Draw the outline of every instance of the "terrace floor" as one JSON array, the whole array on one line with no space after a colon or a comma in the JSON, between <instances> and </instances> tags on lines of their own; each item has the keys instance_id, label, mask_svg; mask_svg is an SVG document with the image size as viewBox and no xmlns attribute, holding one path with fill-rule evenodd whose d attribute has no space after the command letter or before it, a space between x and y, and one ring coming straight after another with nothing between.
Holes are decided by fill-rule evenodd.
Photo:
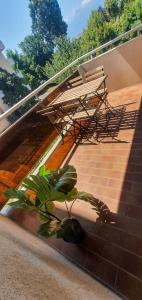
<instances>
[{"instance_id":1,"label":"terrace floor","mask_svg":"<svg viewBox=\"0 0 142 300\"><path fill-rule=\"evenodd\" d=\"M109 94L109 100L112 106L120 109L122 105L126 106L121 119L117 116L112 119L111 126L113 123L113 132L116 139L112 139L109 133L105 134L99 131L99 138L103 138L101 143L97 145L83 144L76 146L71 150L66 159L66 163L75 166L78 176L78 181L77 185L78 189L92 193L93 195L106 203L112 212L116 213L116 223L108 225L97 222L95 224L96 216L94 210L88 205L79 201L74 205L73 211L74 215L78 217L88 232L84 244L78 247L67 245L63 242L52 239L49 244L53 246L66 256L82 267L88 272L126 297L133 300L142 299L142 98L142 84L138 84ZM58 206L62 215L63 213L63 207Z\"/></svg>"},{"instance_id":2,"label":"terrace floor","mask_svg":"<svg viewBox=\"0 0 142 300\"><path fill-rule=\"evenodd\" d=\"M78 181L77 185L78 189L92 193L93 195L106 203L112 212L116 213L116 222L113 224L103 224L96 222L97 218L95 213L88 204L77 201L73 209L73 214L78 217L87 232L85 241L80 246L69 245L61 240L57 240L53 238L49 239L48 243L57 250L89 273L120 294L126 299L138 300L142 299L142 98L142 84L138 84L109 94L109 100L112 106L120 110L125 104L125 111L121 114L121 118L117 116L113 117L110 126L113 126L113 136L116 139L112 139L112 132L107 134L100 131L98 132L99 138L103 140L98 145L90 144L81 144L73 147L67 155L69 140L67 139L64 145L60 145L47 162L47 166L51 168L59 157L60 163L62 154L66 158L64 162L75 166L78 176ZM36 223L33 216L21 217L21 214L18 220L16 216L18 223L31 231L35 231L36 227ZM64 206L58 205L58 210L61 215L65 214Z\"/></svg>"},{"instance_id":3,"label":"terrace floor","mask_svg":"<svg viewBox=\"0 0 142 300\"><path fill-rule=\"evenodd\" d=\"M98 145L90 144L81 144L77 146L71 151L66 160L68 164L74 165L77 171L78 177L78 189L93 193L97 197L105 202L113 212L118 213L139 219L141 219L142 215L139 216L140 210L135 207L130 210L130 205L138 206L142 204L142 200L137 195L142 193L141 186L142 182L142 123L142 84L109 94L109 101L113 107L117 109L121 108L121 105L125 105L126 110L119 116L114 116L110 122L110 128L113 124L113 130L109 133L104 134L102 128L98 134L99 138L103 140ZM112 139L113 132L116 139Z\"/></svg>"}]
</instances>

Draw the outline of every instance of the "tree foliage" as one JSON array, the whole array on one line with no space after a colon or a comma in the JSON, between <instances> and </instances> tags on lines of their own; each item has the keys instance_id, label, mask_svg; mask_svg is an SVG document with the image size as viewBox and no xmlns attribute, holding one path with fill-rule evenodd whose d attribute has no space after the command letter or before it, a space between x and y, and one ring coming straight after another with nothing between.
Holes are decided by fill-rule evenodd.
<instances>
[{"instance_id":1,"label":"tree foliage","mask_svg":"<svg viewBox=\"0 0 142 300\"><path fill-rule=\"evenodd\" d=\"M30 35L26 37L25 38L20 44L19 46L22 51L24 54L24 55L34 59L34 62L39 65L42 66L43 66L46 64L47 60L50 60L53 52L53 50L50 43L44 41L39 34L33 34L35 35Z\"/></svg>"},{"instance_id":2,"label":"tree foliage","mask_svg":"<svg viewBox=\"0 0 142 300\"><path fill-rule=\"evenodd\" d=\"M35 57L33 50L33 55L28 55L23 52L24 53L19 53L16 51L8 50L7 53L8 58L10 58L13 60L14 64L14 69L17 73L21 73L23 77L24 81L25 84L29 86L32 90L39 86L43 81L47 80L47 78L44 72L44 70L43 65L41 65L35 62L38 60L37 54ZM34 47L34 42L33 45ZM26 48L25 44L24 45ZM39 55L40 57L40 52Z\"/></svg>"},{"instance_id":3,"label":"tree foliage","mask_svg":"<svg viewBox=\"0 0 142 300\"><path fill-rule=\"evenodd\" d=\"M123 11L120 17L120 19L119 28L120 32L124 32L129 30L139 25L142 21L142 1L140 0L135 0L131 1L127 0L128 1L124 1Z\"/></svg>"},{"instance_id":4,"label":"tree foliage","mask_svg":"<svg viewBox=\"0 0 142 300\"><path fill-rule=\"evenodd\" d=\"M29 2L30 13L32 20L32 30L33 34L38 34L41 36L42 40L44 40L48 43L50 40L52 43L55 37L59 37L67 34L67 25L63 20L60 8L57 0L43 0L45 1L37 0L29 0L30 4Z\"/></svg>"},{"instance_id":5,"label":"tree foliage","mask_svg":"<svg viewBox=\"0 0 142 300\"><path fill-rule=\"evenodd\" d=\"M80 44L80 38L73 39L71 40L65 36L58 38L56 38L56 50L53 55L52 58L52 60L46 64L45 69L45 74L50 78L55 74L61 70L66 66L73 61L82 54ZM72 68L59 77L56 82L58 82L58 83L66 78L73 72L74 68Z\"/></svg>"},{"instance_id":6,"label":"tree foliage","mask_svg":"<svg viewBox=\"0 0 142 300\"><path fill-rule=\"evenodd\" d=\"M0 68L0 88L3 92L4 96L3 97L4 104L5 103L10 107L17 103L17 102L29 93L30 91L24 84L23 79L13 73L14 74L9 74L7 71ZM20 108L14 113L11 115L10 120L13 121L14 121L30 108L33 104L33 99L31 102L25 105Z\"/></svg>"},{"instance_id":7,"label":"tree foliage","mask_svg":"<svg viewBox=\"0 0 142 300\"><path fill-rule=\"evenodd\" d=\"M9 50L7 54L9 58L12 58L14 62L14 68L18 74L20 72L25 80L25 84L28 84L31 88L33 90L46 80L48 79L47 75L44 71L44 68L47 62L50 62L54 51L54 38L67 34L67 26L62 17L60 8L58 4L57 0L29 0L30 13L32 20L32 34L26 37L19 45L21 52L19 53L16 51Z\"/></svg>"},{"instance_id":8,"label":"tree foliage","mask_svg":"<svg viewBox=\"0 0 142 300\"><path fill-rule=\"evenodd\" d=\"M87 26L82 35L81 42L81 47L83 52L88 51L112 39L122 33L138 25L142 22L142 0L105 0L104 4L104 8L100 8L97 10L92 11L88 21Z\"/></svg>"},{"instance_id":9,"label":"tree foliage","mask_svg":"<svg viewBox=\"0 0 142 300\"><path fill-rule=\"evenodd\" d=\"M91 15L88 21L87 27L84 31L82 35L81 42L81 47L83 52L87 52L92 49L95 48L109 40L115 37L115 32L113 27L111 23L107 22L106 19L105 14L101 12L94 10L96 11L92 11Z\"/></svg>"},{"instance_id":10,"label":"tree foliage","mask_svg":"<svg viewBox=\"0 0 142 300\"><path fill-rule=\"evenodd\" d=\"M109 19L119 17L122 11L124 4L124 0L105 0L104 7L105 12Z\"/></svg>"}]
</instances>

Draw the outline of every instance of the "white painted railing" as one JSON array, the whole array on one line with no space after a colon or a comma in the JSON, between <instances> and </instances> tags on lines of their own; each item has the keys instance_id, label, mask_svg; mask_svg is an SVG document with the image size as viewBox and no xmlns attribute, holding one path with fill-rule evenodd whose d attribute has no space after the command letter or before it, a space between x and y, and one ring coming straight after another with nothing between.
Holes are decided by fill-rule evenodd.
<instances>
[{"instance_id":1,"label":"white painted railing","mask_svg":"<svg viewBox=\"0 0 142 300\"><path fill-rule=\"evenodd\" d=\"M83 55L75 60L60 71L51 78L45 82L36 89L29 94L21 100L8 110L1 115L0 116L0 121L8 116L15 111L29 100L34 96L37 96L39 92L40 92L47 86L62 74L66 71L70 69L72 67L78 64L84 59L88 57L92 58L92 56L101 50L106 48L109 46L114 44L122 39L128 35L135 32L139 35L141 30L142 30L142 24L140 24L140 25L122 34L110 41L102 45Z\"/></svg>"}]
</instances>

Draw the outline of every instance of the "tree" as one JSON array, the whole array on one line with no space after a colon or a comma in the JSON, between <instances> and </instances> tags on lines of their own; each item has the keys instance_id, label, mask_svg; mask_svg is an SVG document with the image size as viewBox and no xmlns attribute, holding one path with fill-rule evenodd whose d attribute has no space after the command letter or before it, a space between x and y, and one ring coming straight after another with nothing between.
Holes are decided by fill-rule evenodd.
<instances>
[{"instance_id":1,"label":"tree","mask_svg":"<svg viewBox=\"0 0 142 300\"><path fill-rule=\"evenodd\" d=\"M105 0L104 7L104 9L106 13L109 18L109 19L118 17L121 14L124 2L124 0Z\"/></svg>"},{"instance_id":2,"label":"tree","mask_svg":"<svg viewBox=\"0 0 142 300\"><path fill-rule=\"evenodd\" d=\"M8 50L7 53L8 58L12 58L14 63L14 70L18 73L22 74L24 84L30 86L31 90L32 90L38 87L43 81L47 80L47 78L45 74L44 73L44 69L39 65L35 63L34 57L30 57L26 55L19 53L16 51Z\"/></svg>"},{"instance_id":3,"label":"tree","mask_svg":"<svg viewBox=\"0 0 142 300\"><path fill-rule=\"evenodd\" d=\"M11 50L7 51L7 56L13 59L14 64L14 68L17 73L21 73L24 79L25 84L30 86L32 90L36 88L46 80L48 79L47 74L44 70L44 68L47 62L51 63L52 53L53 55L55 45L54 40L55 38L67 33L67 26L62 17L60 8L58 4L57 0L29 0L30 13L32 20L32 34L26 37L19 45L22 53L15 52Z\"/></svg>"},{"instance_id":4,"label":"tree","mask_svg":"<svg viewBox=\"0 0 142 300\"><path fill-rule=\"evenodd\" d=\"M88 21L87 26L82 35L81 42L81 48L83 52L87 52L95 48L111 39L115 37L115 32L113 27L111 23L107 22L105 16L102 12L101 10L101 13L99 8L99 11L94 10L91 14Z\"/></svg>"},{"instance_id":5,"label":"tree","mask_svg":"<svg viewBox=\"0 0 142 300\"><path fill-rule=\"evenodd\" d=\"M129 30L134 27L139 25L142 21L142 1L140 0L127 0L124 5L123 12L120 18L119 27L120 32L128 31Z\"/></svg>"},{"instance_id":6,"label":"tree","mask_svg":"<svg viewBox=\"0 0 142 300\"><path fill-rule=\"evenodd\" d=\"M34 34L36 35L31 35L26 37L20 44L19 46L22 51L21 53L11 51L10 49L7 53L8 58L12 58L14 62L14 68L17 73L21 73L25 81L25 84L30 85L31 89L35 89L38 86L44 81L47 80L47 76L45 75L43 67L45 66L46 62L51 60L51 57L53 52L53 48L52 48L50 43L44 42L38 34Z\"/></svg>"},{"instance_id":7,"label":"tree","mask_svg":"<svg viewBox=\"0 0 142 300\"><path fill-rule=\"evenodd\" d=\"M142 22L142 0L104 0L104 8L101 7L97 10L92 11L87 24L87 27L84 31L81 38L81 48L83 52L87 52L110 40L111 40L120 34L129 30L134 27L138 25ZM129 39L129 37L122 39L125 41Z\"/></svg>"},{"instance_id":8,"label":"tree","mask_svg":"<svg viewBox=\"0 0 142 300\"><path fill-rule=\"evenodd\" d=\"M24 85L23 80L23 79L19 77L15 74L11 74L1 68L0 69L0 88L4 95L3 98L4 103L5 103L10 107L14 105L14 104L18 102L30 92L30 90ZM33 99L31 102L29 102L21 107L9 117L10 121L15 121L16 119L22 115L33 105L34 101Z\"/></svg>"},{"instance_id":9,"label":"tree","mask_svg":"<svg viewBox=\"0 0 142 300\"><path fill-rule=\"evenodd\" d=\"M47 63L45 67L45 72L48 78L49 77L50 78L55 74L61 70L66 66L73 61L82 54L81 51L80 42L80 38L73 39L71 40L65 36L56 39L56 50L53 55L52 57L52 61ZM66 78L73 72L74 68L73 66L73 68L66 72L58 78L57 78L56 82L58 82L58 83Z\"/></svg>"},{"instance_id":10,"label":"tree","mask_svg":"<svg viewBox=\"0 0 142 300\"><path fill-rule=\"evenodd\" d=\"M21 49L23 54L26 56L33 58L35 63L41 66L44 66L49 59L49 62L53 53L53 49L50 43L44 41L39 34L34 34L26 37L25 38L19 45L20 49Z\"/></svg>"},{"instance_id":11,"label":"tree","mask_svg":"<svg viewBox=\"0 0 142 300\"><path fill-rule=\"evenodd\" d=\"M32 19L32 30L33 34L39 34L44 41L49 42L50 40L52 43L55 37L59 37L62 35L66 35L67 33L67 24L64 22L62 17L60 8L57 0L29 0L30 2L29 6L30 10L30 14Z\"/></svg>"}]
</instances>

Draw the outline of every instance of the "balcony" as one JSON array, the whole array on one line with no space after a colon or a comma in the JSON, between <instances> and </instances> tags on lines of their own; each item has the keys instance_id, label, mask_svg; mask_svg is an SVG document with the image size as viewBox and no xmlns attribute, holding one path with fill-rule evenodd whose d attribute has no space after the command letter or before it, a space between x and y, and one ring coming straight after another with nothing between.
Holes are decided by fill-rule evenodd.
<instances>
[{"instance_id":1,"label":"balcony","mask_svg":"<svg viewBox=\"0 0 142 300\"><path fill-rule=\"evenodd\" d=\"M80 143L76 145L68 134L63 145L60 138L47 119L36 114L39 104L2 134L0 148L0 186L1 192L6 188L4 184L16 187L29 172L35 172L39 165L45 162L49 169L54 170L66 164L74 165L78 175L78 188L92 193L96 197L105 202L114 214L116 221L112 224L102 224L98 222L94 212L90 210L87 203L82 204L79 199L74 207L73 213L83 225L87 233L85 241L78 246L69 245L61 240L50 238L47 243L91 275L127 299L138 300L142 298L142 202L142 112L142 62L141 58L142 48L142 35L139 36L100 55L80 65L79 70L80 74L102 64L108 77L107 86L109 91L108 98L111 105L121 111L123 105L125 109L120 116L115 116L110 119L111 132L105 132L100 128L97 133L100 143L96 145L92 143ZM35 233L38 225L34 215L31 215L19 210L13 212L2 209L3 213L8 215L25 229ZM67 89L71 79L79 75L77 70L72 76L43 96L42 103L52 102L60 92ZM56 205L60 215L64 216L65 212L63 205ZM1 193L1 204L5 201Z\"/></svg>"}]
</instances>

